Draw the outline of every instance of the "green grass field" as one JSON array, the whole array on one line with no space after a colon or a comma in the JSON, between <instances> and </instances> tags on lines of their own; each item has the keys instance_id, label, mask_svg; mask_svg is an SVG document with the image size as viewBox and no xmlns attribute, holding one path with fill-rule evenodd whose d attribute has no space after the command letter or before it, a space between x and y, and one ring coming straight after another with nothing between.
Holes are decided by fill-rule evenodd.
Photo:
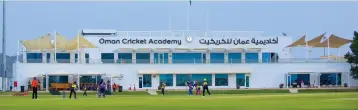
<instances>
[{"instance_id":1,"label":"green grass field","mask_svg":"<svg viewBox=\"0 0 358 110\"><path fill-rule=\"evenodd\" d=\"M156 96L144 95L117 95L109 96L105 99L99 99L94 95L83 97L78 94L78 100L62 99L62 96L40 95L38 100L32 100L30 96L0 96L0 110L122 110L195 110L260 110L358 110L358 92L342 92L336 93L303 93L297 94L281 93L259 94L218 94L204 97L196 96L188 96L184 94L180 95L179 94L162 96L160 95Z\"/></svg>"}]
</instances>

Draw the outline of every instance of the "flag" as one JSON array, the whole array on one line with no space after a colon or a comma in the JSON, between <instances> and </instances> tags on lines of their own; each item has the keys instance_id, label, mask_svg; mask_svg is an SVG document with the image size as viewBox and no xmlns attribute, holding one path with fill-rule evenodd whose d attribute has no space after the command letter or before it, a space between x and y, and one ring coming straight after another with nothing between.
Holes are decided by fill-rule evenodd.
<instances>
[{"instance_id":1,"label":"flag","mask_svg":"<svg viewBox=\"0 0 358 110\"><path fill-rule=\"evenodd\" d=\"M189 0L189 1L190 7L192 3L191 0Z\"/></svg>"}]
</instances>

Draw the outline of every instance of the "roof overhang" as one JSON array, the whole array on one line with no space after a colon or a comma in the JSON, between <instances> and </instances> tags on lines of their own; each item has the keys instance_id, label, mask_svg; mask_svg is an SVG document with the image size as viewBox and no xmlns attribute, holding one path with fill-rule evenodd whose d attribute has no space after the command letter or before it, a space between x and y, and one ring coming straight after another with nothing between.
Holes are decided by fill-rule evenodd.
<instances>
[{"instance_id":1,"label":"roof overhang","mask_svg":"<svg viewBox=\"0 0 358 110\"><path fill-rule=\"evenodd\" d=\"M248 68L236 68L234 69L164 69L158 70L148 69L138 70L137 73L140 74L214 74L228 74L245 73L252 73L252 70Z\"/></svg>"}]
</instances>

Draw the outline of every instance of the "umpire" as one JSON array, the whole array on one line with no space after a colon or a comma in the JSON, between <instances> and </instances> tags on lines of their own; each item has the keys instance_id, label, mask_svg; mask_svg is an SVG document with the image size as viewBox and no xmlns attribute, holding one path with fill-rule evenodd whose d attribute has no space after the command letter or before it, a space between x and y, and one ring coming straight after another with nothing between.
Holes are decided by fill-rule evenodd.
<instances>
[{"instance_id":1,"label":"umpire","mask_svg":"<svg viewBox=\"0 0 358 110\"><path fill-rule=\"evenodd\" d=\"M73 94L74 94L74 98L77 99L76 96L76 92L75 91L77 88L76 82L75 82L71 85L70 89L71 87L71 90L69 98L71 99L72 95Z\"/></svg>"},{"instance_id":2,"label":"umpire","mask_svg":"<svg viewBox=\"0 0 358 110\"><path fill-rule=\"evenodd\" d=\"M37 94L38 96L37 90L38 92L38 85L39 85L37 80L35 76L32 81L32 87L33 91L32 95L32 99L37 99Z\"/></svg>"}]
</instances>

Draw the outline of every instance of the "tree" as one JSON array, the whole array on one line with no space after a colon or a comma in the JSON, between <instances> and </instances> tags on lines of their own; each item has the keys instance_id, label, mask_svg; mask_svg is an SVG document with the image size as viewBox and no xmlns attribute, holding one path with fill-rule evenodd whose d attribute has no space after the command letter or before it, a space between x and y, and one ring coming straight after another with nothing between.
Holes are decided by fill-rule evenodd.
<instances>
[{"instance_id":1,"label":"tree","mask_svg":"<svg viewBox=\"0 0 358 110\"><path fill-rule=\"evenodd\" d=\"M354 77L352 78L358 79L358 32L355 31L354 33L354 37L351 45L350 46L351 52L346 53L344 57L346 60L347 58L347 62L351 64L351 70L350 68L351 74Z\"/></svg>"}]
</instances>

